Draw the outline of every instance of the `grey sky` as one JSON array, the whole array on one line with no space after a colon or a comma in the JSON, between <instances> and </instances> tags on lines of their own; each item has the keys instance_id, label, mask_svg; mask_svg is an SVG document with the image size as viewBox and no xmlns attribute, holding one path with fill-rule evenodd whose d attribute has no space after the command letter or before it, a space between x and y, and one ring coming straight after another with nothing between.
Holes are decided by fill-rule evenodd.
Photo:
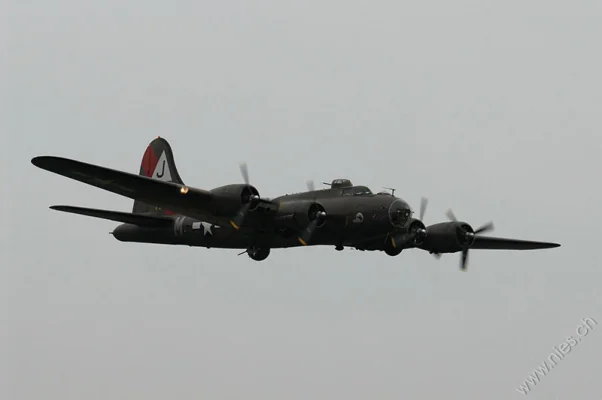
<instances>
[{"instance_id":1,"label":"grey sky","mask_svg":"<svg viewBox=\"0 0 602 400\"><path fill-rule=\"evenodd\" d=\"M419 2L280 1L176 2L106 0L97 2L57 1L10 1L6 4L0 85L4 182L2 209L2 309L0 324L0 392L8 399L350 399L523 398L515 389L588 316L602 323L601 268L599 251L602 89L600 48L602 5L599 1L433 1ZM323 247L274 251L266 261L258 264L231 251L119 243L107 234L116 224L48 210L50 204L69 204L130 211L132 201L37 169L29 161L34 155L53 154L136 172L146 144L159 134L171 142L180 174L186 183L205 188L241 181L237 162L248 161L252 181L267 197L303 190L307 179L321 181L345 177L376 190L389 185L416 208L422 195L430 198L425 223L441 222L448 207L475 226L493 219L498 236L561 242L561 248L537 252L472 251L468 273L459 272L459 254L435 258L421 251L407 251L398 256ZM601 324L528 394L534 399L594 398L599 395L599 358L602 348Z\"/></svg>"}]
</instances>

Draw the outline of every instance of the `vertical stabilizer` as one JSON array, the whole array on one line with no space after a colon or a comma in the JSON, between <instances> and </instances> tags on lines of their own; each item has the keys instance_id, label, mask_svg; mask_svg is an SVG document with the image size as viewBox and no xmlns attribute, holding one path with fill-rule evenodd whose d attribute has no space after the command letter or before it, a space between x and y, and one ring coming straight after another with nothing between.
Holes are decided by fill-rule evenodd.
<instances>
[{"instance_id":1,"label":"vertical stabilizer","mask_svg":"<svg viewBox=\"0 0 602 400\"><path fill-rule=\"evenodd\" d=\"M176 167L172 150L170 145L164 138L158 137L149 144L144 153L139 171L139 175L153 178L164 181L183 184ZM147 213L172 214L172 212L164 209L135 200L133 207L133 213Z\"/></svg>"}]
</instances>

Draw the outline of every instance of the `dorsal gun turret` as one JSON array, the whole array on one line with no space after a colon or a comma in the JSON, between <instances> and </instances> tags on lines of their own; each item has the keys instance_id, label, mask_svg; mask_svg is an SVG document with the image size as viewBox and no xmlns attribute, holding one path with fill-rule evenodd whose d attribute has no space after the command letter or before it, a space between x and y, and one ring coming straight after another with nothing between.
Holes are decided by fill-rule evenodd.
<instances>
[{"instance_id":1,"label":"dorsal gun turret","mask_svg":"<svg viewBox=\"0 0 602 400\"><path fill-rule=\"evenodd\" d=\"M330 183L331 188L336 188L349 187L353 186L352 182L348 179L335 179Z\"/></svg>"}]
</instances>

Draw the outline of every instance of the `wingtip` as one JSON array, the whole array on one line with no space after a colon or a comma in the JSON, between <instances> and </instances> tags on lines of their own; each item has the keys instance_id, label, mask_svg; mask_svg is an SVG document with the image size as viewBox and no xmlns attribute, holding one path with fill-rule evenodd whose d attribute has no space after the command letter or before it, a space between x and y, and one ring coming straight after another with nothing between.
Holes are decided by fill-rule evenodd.
<instances>
[{"instance_id":1,"label":"wingtip","mask_svg":"<svg viewBox=\"0 0 602 400\"><path fill-rule=\"evenodd\" d=\"M31 159L31 163L35 166L40 167L40 165L43 160L44 156L36 156Z\"/></svg>"},{"instance_id":2,"label":"wingtip","mask_svg":"<svg viewBox=\"0 0 602 400\"><path fill-rule=\"evenodd\" d=\"M53 206L49 206L49 209L57 211L66 212L70 212L72 208L72 207L64 205L51 205Z\"/></svg>"},{"instance_id":3,"label":"wingtip","mask_svg":"<svg viewBox=\"0 0 602 400\"><path fill-rule=\"evenodd\" d=\"M53 162L59 161L60 159L59 157L51 156L37 156L31 159L31 163L35 166L42 169L49 169Z\"/></svg>"}]
</instances>

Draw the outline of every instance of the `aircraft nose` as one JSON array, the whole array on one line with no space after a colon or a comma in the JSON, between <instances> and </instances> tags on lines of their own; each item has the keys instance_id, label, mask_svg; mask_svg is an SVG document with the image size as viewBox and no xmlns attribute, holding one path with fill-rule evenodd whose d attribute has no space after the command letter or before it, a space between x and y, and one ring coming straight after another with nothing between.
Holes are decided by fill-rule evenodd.
<instances>
[{"instance_id":1,"label":"aircraft nose","mask_svg":"<svg viewBox=\"0 0 602 400\"><path fill-rule=\"evenodd\" d=\"M398 198L391 203L389 207L389 218L392 225L397 228L404 228L410 219L411 215L411 209L408 203L403 200Z\"/></svg>"}]
</instances>

